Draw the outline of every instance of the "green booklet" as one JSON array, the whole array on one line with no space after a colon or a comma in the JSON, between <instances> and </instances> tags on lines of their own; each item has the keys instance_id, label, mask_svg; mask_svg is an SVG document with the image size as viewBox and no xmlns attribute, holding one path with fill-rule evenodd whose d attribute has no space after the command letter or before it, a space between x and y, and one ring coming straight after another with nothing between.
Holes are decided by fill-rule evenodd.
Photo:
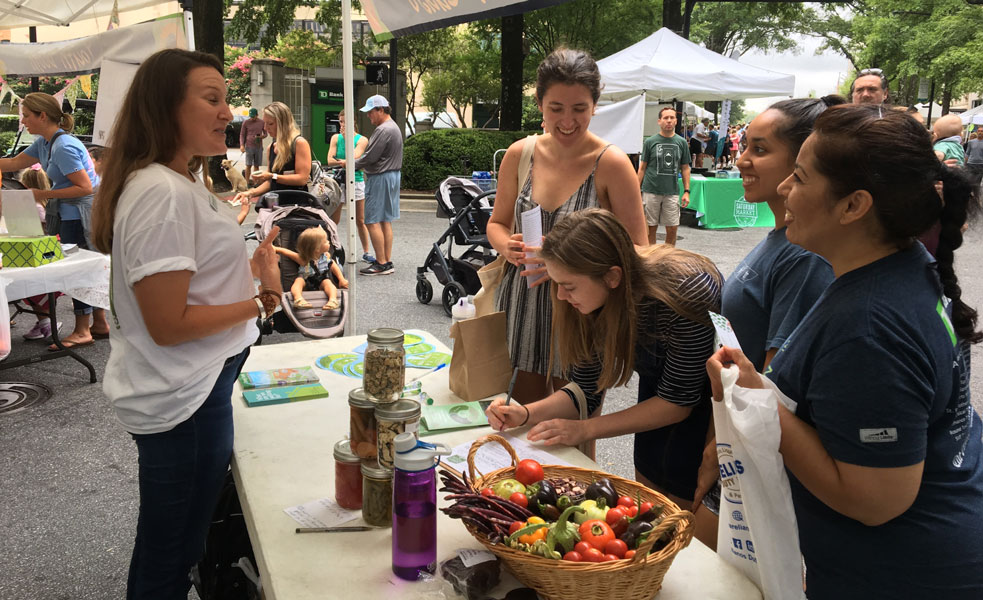
<instances>
[{"instance_id":1,"label":"green booklet","mask_svg":"<svg viewBox=\"0 0 983 600\"><path fill-rule=\"evenodd\" d=\"M284 386L253 390L243 390L243 397L248 407L287 403L317 398L326 397L330 394L320 383L291 386Z\"/></svg>"},{"instance_id":2,"label":"green booklet","mask_svg":"<svg viewBox=\"0 0 983 600\"><path fill-rule=\"evenodd\" d=\"M313 368L308 366L293 368L284 368L243 372L239 376L239 382L243 390L291 385L298 385L310 383L317 383L319 379Z\"/></svg>"},{"instance_id":3,"label":"green booklet","mask_svg":"<svg viewBox=\"0 0 983 600\"><path fill-rule=\"evenodd\" d=\"M485 426L488 422L482 404L477 401L445 405L427 405L422 407L422 423L427 431L434 432L442 430L457 429Z\"/></svg>"}]
</instances>

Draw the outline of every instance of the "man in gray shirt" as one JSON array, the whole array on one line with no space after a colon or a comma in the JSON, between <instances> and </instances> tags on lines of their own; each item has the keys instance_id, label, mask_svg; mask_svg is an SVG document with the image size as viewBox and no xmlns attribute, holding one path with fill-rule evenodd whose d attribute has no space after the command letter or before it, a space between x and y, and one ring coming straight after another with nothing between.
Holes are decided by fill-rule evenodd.
<instances>
[{"instance_id":1,"label":"man in gray shirt","mask_svg":"<svg viewBox=\"0 0 983 600\"><path fill-rule=\"evenodd\" d=\"M365 197L364 219L377 260L359 272L368 275L384 275L394 273L392 258L393 238L392 221L399 219L399 198L403 144L402 132L391 116L391 109L388 100L379 94L368 99L361 111L367 114L375 129L371 136L366 150L355 162L355 169L365 171Z\"/></svg>"}]
</instances>

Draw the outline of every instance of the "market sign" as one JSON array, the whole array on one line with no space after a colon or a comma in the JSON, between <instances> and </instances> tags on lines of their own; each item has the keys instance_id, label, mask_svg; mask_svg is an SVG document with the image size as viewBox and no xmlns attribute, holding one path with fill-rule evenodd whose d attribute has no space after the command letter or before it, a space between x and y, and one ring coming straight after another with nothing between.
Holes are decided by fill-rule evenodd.
<instances>
[{"instance_id":1,"label":"market sign","mask_svg":"<svg viewBox=\"0 0 983 600\"><path fill-rule=\"evenodd\" d=\"M389 39L477 20L510 16L564 3L568 0L361 0L362 8L378 41L384 41Z\"/></svg>"}]
</instances>

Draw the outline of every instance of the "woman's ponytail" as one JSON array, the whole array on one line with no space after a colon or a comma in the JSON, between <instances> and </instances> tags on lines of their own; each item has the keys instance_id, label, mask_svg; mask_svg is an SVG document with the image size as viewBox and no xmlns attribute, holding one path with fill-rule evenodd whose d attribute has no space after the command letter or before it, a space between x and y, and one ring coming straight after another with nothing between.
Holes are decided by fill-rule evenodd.
<instances>
[{"instance_id":1,"label":"woman's ponytail","mask_svg":"<svg viewBox=\"0 0 983 600\"><path fill-rule=\"evenodd\" d=\"M63 113L59 122L59 127L68 133L72 132L74 128L74 119L72 115L68 113Z\"/></svg>"},{"instance_id":2,"label":"woman's ponytail","mask_svg":"<svg viewBox=\"0 0 983 600\"><path fill-rule=\"evenodd\" d=\"M954 267L954 251L961 246L963 239L962 231L965 224L979 212L979 200L976 194L976 189L961 171L942 166L940 178L943 186L943 205L940 220L941 226L936 254L937 266L944 293L952 303L952 321L955 332L962 339L970 343L977 343L983 340L983 332L976 330L978 316L977 311L963 302L961 298L961 291Z\"/></svg>"}]
</instances>

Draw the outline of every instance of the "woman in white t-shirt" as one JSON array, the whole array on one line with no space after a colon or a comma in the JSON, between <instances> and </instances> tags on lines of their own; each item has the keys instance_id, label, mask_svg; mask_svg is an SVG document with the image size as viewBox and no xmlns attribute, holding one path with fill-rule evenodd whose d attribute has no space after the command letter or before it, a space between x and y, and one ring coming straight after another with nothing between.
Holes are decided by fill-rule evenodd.
<instances>
[{"instance_id":1,"label":"woman in white t-shirt","mask_svg":"<svg viewBox=\"0 0 983 600\"><path fill-rule=\"evenodd\" d=\"M124 428L134 436L139 454L140 507L135 545L129 570L127 598L186 598L190 569L201 557L211 516L231 458L233 435L231 389L258 331L254 321L276 309L282 293L276 255L270 246L275 230L248 260L242 233L233 221L217 212L218 201L202 182L203 157L225 153L224 130L232 116L226 102L226 87L221 63L209 54L173 49L158 52L142 63L133 80L115 126L94 211L93 241L100 251L112 254L112 303L111 352L104 378L104 390ZM255 294L254 275L260 279L260 294Z\"/></svg>"}]
</instances>

